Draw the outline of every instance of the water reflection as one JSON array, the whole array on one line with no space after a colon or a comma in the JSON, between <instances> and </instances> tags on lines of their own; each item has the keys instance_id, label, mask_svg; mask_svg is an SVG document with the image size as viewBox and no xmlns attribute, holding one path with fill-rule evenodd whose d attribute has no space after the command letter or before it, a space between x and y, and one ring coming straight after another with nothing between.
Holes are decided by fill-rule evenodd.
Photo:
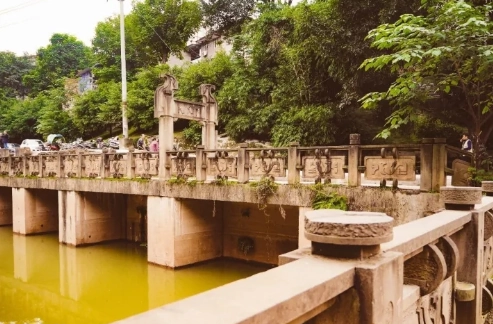
<instances>
[{"instance_id":1,"label":"water reflection","mask_svg":"<svg viewBox=\"0 0 493 324\"><path fill-rule=\"evenodd\" d=\"M151 265L146 262L146 249L130 243L111 243L81 248L74 248L58 244L58 234L27 237L12 234L12 227L0 227L0 323L12 321L19 323L70 324L107 323L139 313L192 295L265 270L264 267L229 261L216 261L175 271Z\"/></svg>"}]
</instances>

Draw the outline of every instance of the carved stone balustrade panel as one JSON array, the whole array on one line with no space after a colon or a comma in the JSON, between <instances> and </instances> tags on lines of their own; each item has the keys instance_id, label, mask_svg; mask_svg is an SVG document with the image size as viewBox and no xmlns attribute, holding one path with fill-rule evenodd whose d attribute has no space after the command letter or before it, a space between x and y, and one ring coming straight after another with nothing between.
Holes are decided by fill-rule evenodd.
<instances>
[{"instance_id":1,"label":"carved stone balustrade panel","mask_svg":"<svg viewBox=\"0 0 493 324\"><path fill-rule=\"evenodd\" d=\"M12 158L11 170L12 170L13 175L18 176L23 175L23 159L25 158L18 157L14 157L16 158Z\"/></svg>"},{"instance_id":2,"label":"carved stone balustrade panel","mask_svg":"<svg viewBox=\"0 0 493 324\"><path fill-rule=\"evenodd\" d=\"M127 161L123 155L121 154L113 154L109 156L109 172L111 177L116 178L120 178L124 177L125 173L126 173Z\"/></svg>"},{"instance_id":3,"label":"carved stone balustrade panel","mask_svg":"<svg viewBox=\"0 0 493 324\"><path fill-rule=\"evenodd\" d=\"M158 174L158 156L147 152L143 153L134 153L135 169L135 176L145 179L148 179Z\"/></svg>"},{"instance_id":4,"label":"carved stone balustrade panel","mask_svg":"<svg viewBox=\"0 0 493 324\"><path fill-rule=\"evenodd\" d=\"M217 152L214 157L207 157L207 176L212 176L217 179L238 178L237 169L237 158L235 157L229 156L227 152Z\"/></svg>"},{"instance_id":5,"label":"carved stone balustrade panel","mask_svg":"<svg viewBox=\"0 0 493 324\"><path fill-rule=\"evenodd\" d=\"M332 156L328 160L326 156L318 158L315 156L304 156L302 159L302 178L306 180L314 180L326 174L332 179L345 179L345 175L344 168L346 160L346 156ZM328 161L330 161L330 176L328 173Z\"/></svg>"},{"instance_id":6,"label":"carved stone balustrade panel","mask_svg":"<svg viewBox=\"0 0 493 324\"><path fill-rule=\"evenodd\" d=\"M26 171L28 176L38 176L41 174L40 171L40 156L25 156L26 162Z\"/></svg>"},{"instance_id":7,"label":"carved stone balustrade panel","mask_svg":"<svg viewBox=\"0 0 493 324\"><path fill-rule=\"evenodd\" d=\"M365 178L368 180L382 180L393 179L401 181L416 181L416 176L415 168L416 162L416 156L402 156L395 159L391 157L372 156L368 156L364 158L365 168Z\"/></svg>"},{"instance_id":8,"label":"carved stone balustrade panel","mask_svg":"<svg viewBox=\"0 0 493 324\"><path fill-rule=\"evenodd\" d=\"M2 157L4 158L0 158L0 175L4 176L9 175L10 167L9 162L9 158L7 157L8 158Z\"/></svg>"},{"instance_id":9,"label":"carved stone balustrade panel","mask_svg":"<svg viewBox=\"0 0 493 324\"><path fill-rule=\"evenodd\" d=\"M453 282L452 277L446 279L440 284L438 288L431 293L420 298L417 303L416 313L412 317L404 318L403 324L455 324L455 320L453 306Z\"/></svg>"},{"instance_id":10,"label":"carved stone balustrade panel","mask_svg":"<svg viewBox=\"0 0 493 324\"><path fill-rule=\"evenodd\" d=\"M66 177L79 177L79 159L78 155L71 154L69 155L62 155L62 160L63 172Z\"/></svg>"},{"instance_id":11,"label":"carved stone balustrade panel","mask_svg":"<svg viewBox=\"0 0 493 324\"><path fill-rule=\"evenodd\" d=\"M59 156L57 155L51 154L53 155L48 155L42 156L43 162L43 176L52 177L54 177L58 175L59 171Z\"/></svg>"},{"instance_id":12,"label":"carved stone balustrade panel","mask_svg":"<svg viewBox=\"0 0 493 324\"><path fill-rule=\"evenodd\" d=\"M279 178L286 177L287 174L286 169L286 162L284 157L276 155L273 151L261 151L259 156L252 156L250 160L250 177L268 177Z\"/></svg>"},{"instance_id":13,"label":"carved stone balustrade panel","mask_svg":"<svg viewBox=\"0 0 493 324\"><path fill-rule=\"evenodd\" d=\"M82 177L94 178L99 177L101 176L102 156L103 155L97 154L91 154L89 155L82 155Z\"/></svg>"},{"instance_id":14,"label":"carved stone balustrade panel","mask_svg":"<svg viewBox=\"0 0 493 324\"><path fill-rule=\"evenodd\" d=\"M193 177L195 176L196 168L196 158L194 157L190 157L182 158L172 157L171 162L171 175L174 176L178 177L182 176L189 177Z\"/></svg>"}]
</instances>

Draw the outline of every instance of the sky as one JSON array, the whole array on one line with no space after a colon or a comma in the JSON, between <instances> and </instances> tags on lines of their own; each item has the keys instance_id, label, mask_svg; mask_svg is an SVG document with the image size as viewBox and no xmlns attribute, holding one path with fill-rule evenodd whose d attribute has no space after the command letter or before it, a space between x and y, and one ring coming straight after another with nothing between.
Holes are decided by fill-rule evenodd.
<instances>
[{"instance_id":1,"label":"sky","mask_svg":"<svg viewBox=\"0 0 493 324\"><path fill-rule=\"evenodd\" d=\"M120 4L118 0L0 0L0 51L10 51L20 55L25 53L35 54L38 48L47 46L50 38L54 33L64 33L73 35L90 46L97 23L120 12ZM131 0L124 0L125 13L129 13L131 9Z\"/></svg>"},{"instance_id":2,"label":"sky","mask_svg":"<svg viewBox=\"0 0 493 324\"><path fill-rule=\"evenodd\" d=\"M55 33L63 33L75 36L90 47L97 23L120 13L120 2L116 0L0 0L0 51L10 51L19 55L26 54L35 54L40 47L46 47L51 36ZM131 11L131 0L124 0L125 15ZM294 0L295 4L302 0Z\"/></svg>"}]
</instances>

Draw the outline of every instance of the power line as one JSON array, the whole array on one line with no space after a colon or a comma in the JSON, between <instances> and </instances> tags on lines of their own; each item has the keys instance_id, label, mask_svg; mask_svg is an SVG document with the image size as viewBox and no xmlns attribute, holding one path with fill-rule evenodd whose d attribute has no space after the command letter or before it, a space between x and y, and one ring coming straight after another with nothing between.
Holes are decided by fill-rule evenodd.
<instances>
[{"instance_id":1,"label":"power line","mask_svg":"<svg viewBox=\"0 0 493 324\"><path fill-rule=\"evenodd\" d=\"M45 0L32 0L27 2L14 6L1 10L0 11L0 15L2 15L15 11L29 7L38 3Z\"/></svg>"},{"instance_id":2,"label":"power line","mask_svg":"<svg viewBox=\"0 0 493 324\"><path fill-rule=\"evenodd\" d=\"M7 27L19 24L30 21L37 19L38 19L38 17L36 18L32 17L34 18L30 18L22 20L7 24L4 25L0 25L0 29L7 28Z\"/></svg>"}]
</instances>

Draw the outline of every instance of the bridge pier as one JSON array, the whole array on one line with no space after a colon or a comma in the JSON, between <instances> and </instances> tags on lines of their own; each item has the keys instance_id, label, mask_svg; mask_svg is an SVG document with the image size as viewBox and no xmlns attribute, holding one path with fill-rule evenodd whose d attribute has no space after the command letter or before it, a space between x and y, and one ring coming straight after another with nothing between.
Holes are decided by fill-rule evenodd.
<instances>
[{"instance_id":1,"label":"bridge pier","mask_svg":"<svg viewBox=\"0 0 493 324\"><path fill-rule=\"evenodd\" d=\"M8 187L0 187L0 226L9 225L13 224L12 207L12 189Z\"/></svg>"},{"instance_id":2,"label":"bridge pier","mask_svg":"<svg viewBox=\"0 0 493 324\"><path fill-rule=\"evenodd\" d=\"M212 259L222 256L222 204L218 201L214 207L214 201L185 200L163 197L149 196L147 201L148 223L148 262L174 268ZM217 212L213 216L213 209Z\"/></svg>"},{"instance_id":3,"label":"bridge pier","mask_svg":"<svg viewBox=\"0 0 493 324\"><path fill-rule=\"evenodd\" d=\"M125 238L124 224L123 220L126 213L126 200L124 195L114 194L106 194L87 192L63 191L58 191L59 203L59 242L75 246Z\"/></svg>"},{"instance_id":4,"label":"bridge pier","mask_svg":"<svg viewBox=\"0 0 493 324\"><path fill-rule=\"evenodd\" d=\"M58 230L57 192L50 190L34 189L12 188L12 203L13 225L13 232L19 234L25 235L42 233L53 232Z\"/></svg>"}]
</instances>

